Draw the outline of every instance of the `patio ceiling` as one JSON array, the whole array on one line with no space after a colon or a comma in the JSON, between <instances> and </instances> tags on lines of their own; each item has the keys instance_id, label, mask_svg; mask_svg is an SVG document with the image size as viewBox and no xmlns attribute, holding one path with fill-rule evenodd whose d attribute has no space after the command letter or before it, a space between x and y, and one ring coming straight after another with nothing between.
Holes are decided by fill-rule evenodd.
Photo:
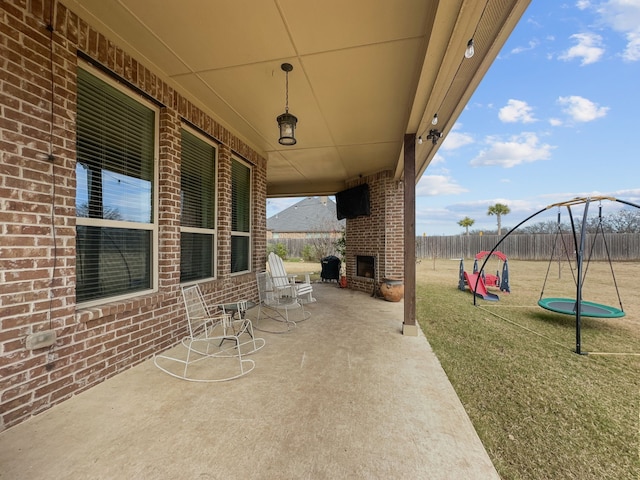
<instances>
[{"instance_id":1,"label":"patio ceiling","mask_svg":"<svg viewBox=\"0 0 640 480\"><path fill-rule=\"evenodd\" d=\"M397 179L403 176L403 135L428 133L434 113L438 113L438 127L445 137L531 0L182 0L178 1L134 0L63 0L72 10L156 72L207 113L231 130L268 159L267 193L270 197L332 194L344 188L348 180L386 170L394 171ZM285 110L285 75L280 66L284 61L294 65L289 77L289 110L299 118L295 146L279 145L276 117ZM427 141L416 147L416 171L419 179L439 147ZM475 42L475 56L464 59L465 44L473 37Z\"/></svg>"}]
</instances>

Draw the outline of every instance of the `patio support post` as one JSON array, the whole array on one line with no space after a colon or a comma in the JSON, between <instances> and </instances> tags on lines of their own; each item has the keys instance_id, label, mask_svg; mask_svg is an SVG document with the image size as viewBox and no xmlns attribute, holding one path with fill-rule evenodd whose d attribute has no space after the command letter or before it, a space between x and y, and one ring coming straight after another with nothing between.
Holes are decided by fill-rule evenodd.
<instances>
[{"instance_id":1,"label":"patio support post","mask_svg":"<svg viewBox=\"0 0 640 480\"><path fill-rule=\"evenodd\" d=\"M404 284L405 288L404 295L404 321L402 330L404 335L416 336L418 333L415 316L416 310L416 284L415 277L416 267L415 254L416 250L415 205L415 188L416 184L415 163L415 134L405 134L404 139Z\"/></svg>"}]
</instances>

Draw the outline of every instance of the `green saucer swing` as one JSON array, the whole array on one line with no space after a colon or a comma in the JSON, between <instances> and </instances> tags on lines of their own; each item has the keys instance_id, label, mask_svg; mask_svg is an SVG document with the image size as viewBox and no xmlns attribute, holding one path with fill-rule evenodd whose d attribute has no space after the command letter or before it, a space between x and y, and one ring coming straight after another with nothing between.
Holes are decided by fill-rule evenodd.
<instances>
[{"instance_id":1,"label":"green saucer swing","mask_svg":"<svg viewBox=\"0 0 640 480\"><path fill-rule=\"evenodd\" d=\"M580 310L581 316L587 317L604 318L620 318L626 315L621 309L593 302L582 300ZM575 315L576 311L577 303L575 299L563 298L545 298L538 301L539 306L547 310L562 314Z\"/></svg>"}]
</instances>

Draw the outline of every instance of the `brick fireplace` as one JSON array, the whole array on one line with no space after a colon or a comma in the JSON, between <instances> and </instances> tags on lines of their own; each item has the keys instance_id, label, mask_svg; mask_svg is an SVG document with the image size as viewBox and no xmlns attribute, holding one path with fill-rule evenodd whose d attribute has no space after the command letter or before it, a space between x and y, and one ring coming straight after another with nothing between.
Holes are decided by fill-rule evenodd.
<instances>
[{"instance_id":1,"label":"brick fireplace","mask_svg":"<svg viewBox=\"0 0 640 480\"><path fill-rule=\"evenodd\" d=\"M371 215L347 220L346 235L346 267L347 281L349 288L370 293L385 277L404 278L404 192L403 183L395 180L392 172L386 171L359 179L347 185L348 188L364 183L369 183L371 207Z\"/></svg>"}]
</instances>

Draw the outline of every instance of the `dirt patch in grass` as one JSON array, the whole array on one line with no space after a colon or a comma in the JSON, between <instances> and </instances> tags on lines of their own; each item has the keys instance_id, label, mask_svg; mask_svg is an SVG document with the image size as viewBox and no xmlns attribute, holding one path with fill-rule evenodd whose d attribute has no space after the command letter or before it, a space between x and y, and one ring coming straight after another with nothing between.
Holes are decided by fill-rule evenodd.
<instances>
[{"instance_id":1,"label":"dirt patch in grass","mask_svg":"<svg viewBox=\"0 0 640 480\"><path fill-rule=\"evenodd\" d=\"M582 318L582 348L588 355L575 355L576 333L574 317L550 312L537 306L549 263L509 261L511 294L501 294L498 302L479 301L475 308L471 294L457 289L459 260L422 261L417 267L417 318L457 392L500 474L505 479L637 479L640 475L639 437L640 393L640 298L637 291L640 277L640 263L618 263L613 266L625 316L620 319ZM601 262L588 265L583 292L583 299L620 308L608 262ZM574 298L576 293L569 263L551 263L543 296ZM495 273L499 263L488 263L487 272ZM471 271L474 263L467 260L464 269Z\"/></svg>"}]
</instances>

